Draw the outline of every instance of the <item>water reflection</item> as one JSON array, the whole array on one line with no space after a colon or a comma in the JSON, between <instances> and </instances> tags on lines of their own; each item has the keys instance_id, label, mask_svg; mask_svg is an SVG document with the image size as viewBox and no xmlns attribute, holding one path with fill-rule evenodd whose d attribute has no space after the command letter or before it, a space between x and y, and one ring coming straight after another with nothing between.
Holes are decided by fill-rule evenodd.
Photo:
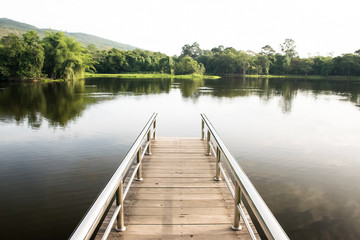
<instances>
[{"instance_id":1,"label":"water reflection","mask_svg":"<svg viewBox=\"0 0 360 240\"><path fill-rule=\"evenodd\" d=\"M9 85L0 92L0 115L1 119L9 121L14 120L19 124L25 121L33 128L38 128L42 125L43 118L46 118L51 126L65 126L69 121L77 118L86 107L88 105L96 102L96 100L91 98L85 98L79 94L85 91L85 85L84 81L79 81L77 82L56 83L48 84L21 84Z\"/></svg>"},{"instance_id":2,"label":"water reflection","mask_svg":"<svg viewBox=\"0 0 360 240\"><path fill-rule=\"evenodd\" d=\"M168 93L173 89L180 89L182 97L192 99L195 103L199 97L203 95L209 95L222 98L245 97L254 95L265 101L269 100L277 96L282 96L279 105L283 112L291 112L293 100L299 91L310 93L316 98L318 94L325 95L338 95L340 99L353 102L355 105L360 106L360 86L359 82L349 81L339 81L284 79L253 79L224 78L217 80L202 80L142 79L88 79L84 81L62 83L40 84L20 84L5 86L0 90L0 120L5 121L15 120L19 124L25 121L33 128L40 128L43 118L46 118L51 126L65 126L69 121L74 120L89 106L103 100L108 100L117 95L124 95L128 94L133 95L147 95L164 93Z\"/></svg>"},{"instance_id":3,"label":"water reflection","mask_svg":"<svg viewBox=\"0 0 360 240\"><path fill-rule=\"evenodd\" d=\"M319 95L340 95L344 100L353 102L357 105L360 105L360 82L340 80L319 80L297 79L250 79L228 78L217 80L206 80L205 86L210 87L214 90L203 94L209 94L218 97L243 97L255 95L264 100L269 100L276 96L280 96L281 98L279 105L284 112L291 112L293 99L296 97L299 91L311 94L315 97Z\"/></svg>"},{"instance_id":4,"label":"water reflection","mask_svg":"<svg viewBox=\"0 0 360 240\"><path fill-rule=\"evenodd\" d=\"M360 113L354 105L360 106L360 82L275 79L246 79L224 78L217 80L138 79L88 79L82 82L70 83L4 85L0 87L0 175L0 196L0 208L1 225L6 230L5 238L12 238L15 231L18 235L14 238L53 239L63 239L68 237L128 149L152 111L159 111L159 133L163 136L197 136L199 129L199 112L206 112L221 136L287 232L292 239L359 239L360 232L357 228L360 224L360 179L358 173L360 169L359 155L360 129L358 125ZM18 232L19 221L28 223ZM51 128L44 127L47 122Z\"/></svg>"}]
</instances>

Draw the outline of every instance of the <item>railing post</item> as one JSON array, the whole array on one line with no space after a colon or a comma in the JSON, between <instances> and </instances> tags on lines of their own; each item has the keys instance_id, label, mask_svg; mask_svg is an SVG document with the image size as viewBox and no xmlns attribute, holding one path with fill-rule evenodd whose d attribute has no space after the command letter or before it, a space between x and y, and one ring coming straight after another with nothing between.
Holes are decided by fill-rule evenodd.
<instances>
[{"instance_id":1,"label":"railing post","mask_svg":"<svg viewBox=\"0 0 360 240\"><path fill-rule=\"evenodd\" d=\"M207 136L207 151L206 155L210 156L211 154L210 144L211 144L210 140L211 134L210 136L210 132L208 129Z\"/></svg>"},{"instance_id":2,"label":"railing post","mask_svg":"<svg viewBox=\"0 0 360 240\"><path fill-rule=\"evenodd\" d=\"M234 225L232 227L233 230L237 231L242 229L241 225L240 224L240 214L239 210L237 206L239 204L241 204L241 189L237 182L235 182L235 190L234 207Z\"/></svg>"},{"instance_id":3,"label":"railing post","mask_svg":"<svg viewBox=\"0 0 360 240\"><path fill-rule=\"evenodd\" d=\"M117 226L115 229L116 231L121 232L126 230L126 228L124 224L124 209L123 192L123 179L121 179L119 187L116 193L116 202L117 206L120 206L120 211L117 217Z\"/></svg>"},{"instance_id":4,"label":"railing post","mask_svg":"<svg viewBox=\"0 0 360 240\"><path fill-rule=\"evenodd\" d=\"M204 121L202 118L201 127L201 140L204 140Z\"/></svg>"},{"instance_id":5,"label":"railing post","mask_svg":"<svg viewBox=\"0 0 360 240\"><path fill-rule=\"evenodd\" d=\"M142 150L141 152L142 148L140 147L137 153L137 162L139 165L139 167L137 171L137 178L136 180L138 181L142 181L143 180L142 175Z\"/></svg>"},{"instance_id":6,"label":"railing post","mask_svg":"<svg viewBox=\"0 0 360 240\"><path fill-rule=\"evenodd\" d=\"M147 155L151 155L151 131L150 129L147 135L147 140L149 144L148 145L147 150L146 148L146 153Z\"/></svg>"},{"instance_id":7,"label":"railing post","mask_svg":"<svg viewBox=\"0 0 360 240\"><path fill-rule=\"evenodd\" d=\"M216 174L214 180L216 181L220 181L221 179L221 175L219 174L221 174L220 170L220 166L219 166L221 158L221 152L219 147L217 145L216 156Z\"/></svg>"},{"instance_id":8,"label":"railing post","mask_svg":"<svg viewBox=\"0 0 360 240\"><path fill-rule=\"evenodd\" d=\"M156 118L153 123L153 139L156 139Z\"/></svg>"}]
</instances>

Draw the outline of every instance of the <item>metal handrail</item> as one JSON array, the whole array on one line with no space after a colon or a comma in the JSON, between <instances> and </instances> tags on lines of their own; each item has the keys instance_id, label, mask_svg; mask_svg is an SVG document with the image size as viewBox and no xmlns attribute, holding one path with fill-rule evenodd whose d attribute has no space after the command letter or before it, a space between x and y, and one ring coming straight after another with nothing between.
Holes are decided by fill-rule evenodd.
<instances>
[{"instance_id":1,"label":"metal handrail","mask_svg":"<svg viewBox=\"0 0 360 240\"><path fill-rule=\"evenodd\" d=\"M114 214L106 231L105 232L103 239L106 239L111 227L117 218L117 231L124 231L125 229L123 221L123 200L125 199L127 191L133 180L136 172L139 180L141 180L141 160L144 153L151 154L151 136L154 140L156 136L156 121L157 113L154 113L149 120L135 141L125 157L113 175L88 211L79 224L69 239L73 240L86 239L90 239L99 225L101 220L107 212L108 208L113 201L115 195L117 205ZM131 166L137 156L137 164L124 194L123 186L124 176L127 171ZM143 151L141 147L146 138L146 145Z\"/></svg>"},{"instance_id":2,"label":"metal handrail","mask_svg":"<svg viewBox=\"0 0 360 240\"><path fill-rule=\"evenodd\" d=\"M247 176L225 145L205 114L201 114L202 120L202 130L201 134L203 141L206 137L208 146L207 155L211 154L210 148L212 143L211 138L212 137L219 150L217 151L217 155L221 152L224 157L224 162L235 180L234 184L235 186L235 195L232 196L235 198L235 213L233 230L234 228L236 230L240 228L239 223L239 219L241 214L241 195L243 194L247 201L251 209L268 239L289 239L285 232L272 213ZM220 171L217 170L215 180L220 179ZM246 225L251 235L252 229L251 232L247 223ZM217 158L220 165L220 156L217 156ZM205 130L205 124L207 128L207 133ZM226 174L223 174L225 179ZM220 169L223 171L226 169Z\"/></svg>"}]
</instances>

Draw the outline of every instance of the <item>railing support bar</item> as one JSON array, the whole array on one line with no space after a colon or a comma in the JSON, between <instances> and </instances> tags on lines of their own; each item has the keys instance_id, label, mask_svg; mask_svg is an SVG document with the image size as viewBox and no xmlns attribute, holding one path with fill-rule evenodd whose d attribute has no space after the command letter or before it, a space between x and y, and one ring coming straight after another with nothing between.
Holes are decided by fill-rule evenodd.
<instances>
[{"instance_id":1,"label":"railing support bar","mask_svg":"<svg viewBox=\"0 0 360 240\"><path fill-rule=\"evenodd\" d=\"M237 204L241 204L241 191L240 187L236 181L235 187L235 191L234 208L234 225L232 227L233 230L238 231L242 229L241 225L240 224L240 214L237 206L239 205Z\"/></svg>"},{"instance_id":2,"label":"railing support bar","mask_svg":"<svg viewBox=\"0 0 360 240\"><path fill-rule=\"evenodd\" d=\"M216 172L214 180L216 181L220 181L221 179L221 177L220 166L219 166L221 158L221 152L219 147L217 147L216 150Z\"/></svg>"},{"instance_id":3,"label":"railing support bar","mask_svg":"<svg viewBox=\"0 0 360 240\"><path fill-rule=\"evenodd\" d=\"M207 151L206 155L210 156L211 154L210 143L211 145L211 137L210 132L208 129L207 136Z\"/></svg>"},{"instance_id":4,"label":"railing support bar","mask_svg":"<svg viewBox=\"0 0 360 240\"><path fill-rule=\"evenodd\" d=\"M204 140L204 124L205 126L204 121L202 118L201 123L201 140Z\"/></svg>"},{"instance_id":5,"label":"railing support bar","mask_svg":"<svg viewBox=\"0 0 360 240\"><path fill-rule=\"evenodd\" d=\"M153 139L156 139L156 118L153 123Z\"/></svg>"},{"instance_id":6,"label":"railing support bar","mask_svg":"<svg viewBox=\"0 0 360 240\"><path fill-rule=\"evenodd\" d=\"M115 229L116 231L121 232L126 230L126 228L124 224L124 212L123 195L123 180L121 179L119 187L116 194L116 202L117 206L120 206L120 211L117 217L117 226Z\"/></svg>"},{"instance_id":7,"label":"railing support bar","mask_svg":"<svg viewBox=\"0 0 360 240\"><path fill-rule=\"evenodd\" d=\"M143 180L142 175L142 154L141 149L140 147L137 153L137 162L139 166L137 172L137 176L136 180L138 181L142 181Z\"/></svg>"},{"instance_id":8,"label":"railing support bar","mask_svg":"<svg viewBox=\"0 0 360 240\"><path fill-rule=\"evenodd\" d=\"M146 155L151 155L151 131L149 130L147 135L147 139L148 145L146 151Z\"/></svg>"},{"instance_id":9,"label":"railing support bar","mask_svg":"<svg viewBox=\"0 0 360 240\"><path fill-rule=\"evenodd\" d=\"M242 218L243 219L247 229L252 239L253 240L257 240L257 239L249 222L247 219L245 214L240 204L238 204L237 207L240 214Z\"/></svg>"}]
</instances>

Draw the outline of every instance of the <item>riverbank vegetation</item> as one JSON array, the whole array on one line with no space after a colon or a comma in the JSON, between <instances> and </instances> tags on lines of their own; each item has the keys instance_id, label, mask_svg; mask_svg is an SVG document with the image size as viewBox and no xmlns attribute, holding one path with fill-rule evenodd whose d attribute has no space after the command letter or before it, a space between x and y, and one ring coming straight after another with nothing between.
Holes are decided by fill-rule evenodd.
<instances>
[{"instance_id":1,"label":"riverbank vegetation","mask_svg":"<svg viewBox=\"0 0 360 240\"><path fill-rule=\"evenodd\" d=\"M284 43L280 44L281 53L277 53L271 46L266 45L257 53L250 51L237 50L231 47L218 46L208 50L201 49L198 43L183 45L181 55L171 57L162 53L138 49L132 50L121 50L113 48L108 50L99 50L91 44L85 48L73 38L67 36L61 32L47 32L45 37L41 40L35 31L30 31L20 36L11 33L0 40L0 80L25 80L54 79L73 80L83 78L85 72L91 72L86 76L97 77L146 78L198 78L204 74L222 75L229 74L253 75L264 77L291 75L295 76L312 76L317 79L323 76L360 76L360 50L335 57L329 56L317 56L305 58L300 58L296 51L295 41L291 39L285 39ZM206 76L203 78L215 78Z\"/></svg>"},{"instance_id":2,"label":"riverbank vegetation","mask_svg":"<svg viewBox=\"0 0 360 240\"><path fill-rule=\"evenodd\" d=\"M87 78L113 78L132 79L136 79L134 78L141 79L170 79L174 78L179 79L218 79L222 77L210 75L194 74L180 75L161 73L134 73L114 74L107 74L89 73L85 73L84 77Z\"/></svg>"},{"instance_id":3,"label":"riverbank vegetation","mask_svg":"<svg viewBox=\"0 0 360 240\"><path fill-rule=\"evenodd\" d=\"M322 76L360 76L360 49L353 53L349 53L334 57L330 56L315 56L301 59L296 51L295 41L291 39L285 39L284 43L280 44L281 53L277 53L271 46L267 45L262 48L260 52L244 51L239 51L231 47L226 48L223 46L216 47L209 50L204 50L200 48L199 44L195 43L191 45L185 45L182 50L182 55L186 54L190 56L198 62L203 64L206 70L206 73L217 74L268 75L276 75L280 76L287 75L296 75L307 76L311 75Z\"/></svg>"},{"instance_id":4,"label":"riverbank vegetation","mask_svg":"<svg viewBox=\"0 0 360 240\"><path fill-rule=\"evenodd\" d=\"M0 79L7 80L36 80L49 78L54 79L72 80L82 77L85 70L89 70L93 68L93 60L90 52L79 43L61 32L54 33L49 31L41 41L36 31L30 31L20 36L11 33L0 40Z\"/></svg>"}]
</instances>

